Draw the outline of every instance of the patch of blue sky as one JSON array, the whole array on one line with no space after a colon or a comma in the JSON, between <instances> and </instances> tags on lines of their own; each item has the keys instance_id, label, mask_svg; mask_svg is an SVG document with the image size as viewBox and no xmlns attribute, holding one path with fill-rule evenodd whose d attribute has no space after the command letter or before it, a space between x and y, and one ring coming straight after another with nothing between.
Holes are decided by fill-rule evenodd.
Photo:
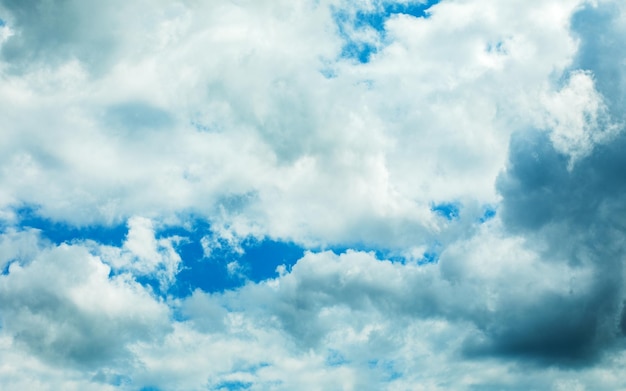
<instances>
[{"instance_id":1,"label":"patch of blue sky","mask_svg":"<svg viewBox=\"0 0 626 391\"><path fill-rule=\"evenodd\" d=\"M417 263L421 265L437 263L439 260L439 255L438 251L430 250L425 252L424 253L422 257Z\"/></svg>"},{"instance_id":2,"label":"patch of blue sky","mask_svg":"<svg viewBox=\"0 0 626 391\"><path fill-rule=\"evenodd\" d=\"M246 390L251 388L253 384L252 382L232 381L226 381L218 384L213 388L214 390L227 391L233 391Z\"/></svg>"},{"instance_id":3,"label":"patch of blue sky","mask_svg":"<svg viewBox=\"0 0 626 391\"><path fill-rule=\"evenodd\" d=\"M372 29L378 33L380 40L384 40L386 34L385 27L385 23L391 16L402 14L420 18L429 18L428 9L439 2L439 0L429 0L425 2L419 1L398 2L388 1L381 2L372 10L360 10L352 14L345 10L335 10L334 15L335 22L337 25L339 34L344 41L340 57L355 60L361 63L366 63L370 61L372 55L376 53L379 49L375 43L355 39L351 32L366 29Z\"/></svg>"},{"instance_id":4,"label":"patch of blue sky","mask_svg":"<svg viewBox=\"0 0 626 391\"><path fill-rule=\"evenodd\" d=\"M181 256L182 262L182 268L177 275L175 284L166 292L177 297L184 297L188 296L196 289L200 289L206 292L220 292L239 287L245 284L245 280L238 275L234 275L228 272L228 264L230 260L218 257L204 258L204 256L194 257L189 257L187 252L186 256ZM158 281L149 279L145 279L142 283L150 285L158 289Z\"/></svg>"},{"instance_id":5,"label":"patch of blue sky","mask_svg":"<svg viewBox=\"0 0 626 391\"><path fill-rule=\"evenodd\" d=\"M6 263L2 269L2 272L1 270L0 275L7 275L9 274L9 270L11 265L14 261L10 261Z\"/></svg>"},{"instance_id":6,"label":"patch of blue sky","mask_svg":"<svg viewBox=\"0 0 626 391\"><path fill-rule=\"evenodd\" d=\"M405 3L395 2L383 2L375 11L371 12L357 11L355 19L355 27L361 27L368 26L384 34L385 28L384 24L386 20L394 15L403 14L421 18L428 18L429 16L428 9L439 2L439 0L430 0L425 2L417 1L410 1Z\"/></svg>"},{"instance_id":7,"label":"patch of blue sky","mask_svg":"<svg viewBox=\"0 0 626 391\"><path fill-rule=\"evenodd\" d=\"M460 215L460 211L461 205L455 202L443 202L445 203L433 204L431 207L431 211L435 212L438 215L450 221L458 219Z\"/></svg>"},{"instance_id":8,"label":"patch of blue sky","mask_svg":"<svg viewBox=\"0 0 626 391\"><path fill-rule=\"evenodd\" d=\"M356 244L337 246L333 246L312 250L319 251L325 250L334 252L336 254L342 254L348 251L353 251L373 253L377 260L386 260L395 263L405 264L408 262L415 262L419 265L435 264L438 263L441 251L441 243L435 241L427 247L420 258L416 260L413 258L410 260L406 258L406 255L398 251L398 249L386 248L379 248L360 244Z\"/></svg>"},{"instance_id":9,"label":"patch of blue sky","mask_svg":"<svg viewBox=\"0 0 626 391\"><path fill-rule=\"evenodd\" d=\"M16 210L16 214L19 222L19 227L23 229L30 228L38 229L41 233L42 237L47 239L56 244L68 243L74 241L93 240L103 244L114 246L121 246L127 234L128 230L126 224L106 226L101 225L85 226L79 227L70 225L66 223L54 221L50 219L42 217L38 214L36 208L28 206Z\"/></svg>"},{"instance_id":10,"label":"patch of blue sky","mask_svg":"<svg viewBox=\"0 0 626 391\"><path fill-rule=\"evenodd\" d=\"M424 1L418 1L396 2L393 1L384 3L384 10L387 15L398 14L404 14L420 18L429 18L430 14L428 10L433 6L441 2L441 0L428 0Z\"/></svg>"},{"instance_id":11,"label":"patch of blue sky","mask_svg":"<svg viewBox=\"0 0 626 391\"><path fill-rule=\"evenodd\" d=\"M145 286L150 286L155 294L183 297L189 296L196 288L211 293L239 288L249 281L258 282L277 277L277 268L282 265L289 271L303 255L306 249L296 244L267 238L261 240L253 239L244 240L240 245L242 251L236 251L224 241L212 250L208 258L201 243L203 238L212 234L210 223L200 218L190 218L185 226L170 226L156 231L156 238L177 236L184 238L175 244L175 249L181 258L182 264L174 284L162 293L159 280L153 276L137 276L137 281ZM77 227L64 223L41 217L35 207L25 207L16 211L21 229L34 228L40 231L42 237L56 244L77 242L87 240L118 247L122 246L128 232L127 225ZM378 259L401 263L405 263L406 259L390 249L378 248L361 244L344 245L323 249L330 250L338 254L344 253L349 250L373 253ZM435 245L423 254L419 264L437 263L439 256ZM450 211L451 206L444 204L435 208L445 215L458 215L458 212ZM6 263L0 274L6 275L9 271L10 263ZM229 267L234 261L237 265L236 274ZM487 211L485 219L490 215ZM317 251L322 249L311 249Z\"/></svg>"},{"instance_id":12,"label":"patch of blue sky","mask_svg":"<svg viewBox=\"0 0 626 391\"><path fill-rule=\"evenodd\" d=\"M480 223L484 223L492 219L496 216L497 213L495 208L491 206L488 206L484 207L484 212L483 214L479 220Z\"/></svg>"},{"instance_id":13,"label":"patch of blue sky","mask_svg":"<svg viewBox=\"0 0 626 391\"><path fill-rule=\"evenodd\" d=\"M171 227L158 232L157 237L166 237L176 235L187 238L176 245L176 249L182 260L182 270L178 273L176 283L168 293L181 297L189 296L195 289L200 289L206 292L220 292L242 286L248 281L259 282L277 276L277 267L284 264L289 270L304 254L305 249L293 243L273 240L268 238L261 240L251 239L243 241L240 246L243 252L239 252L228 246L227 242L222 241L220 246L212 249L210 255L206 257L201 242L204 237L212 234L209 223L198 218L191 225L192 229L185 229L181 227ZM239 266L237 274L229 271L228 264L236 261ZM156 280L145 279L144 282L154 287L159 285Z\"/></svg>"},{"instance_id":14,"label":"patch of blue sky","mask_svg":"<svg viewBox=\"0 0 626 391\"><path fill-rule=\"evenodd\" d=\"M247 244L244 248L245 251L239 262L250 268L247 277L251 280L256 282L275 277L277 266L284 265L289 269L301 258L303 257L305 249L293 243L287 242L276 241L268 239L259 242Z\"/></svg>"},{"instance_id":15,"label":"patch of blue sky","mask_svg":"<svg viewBox=\"0 0 626 391\"><path fill-rule=\"evenodd\" d=\"M439 262L440 254L442 251L442 245L439 241L435 241L431 243L423 254L421 259L418 260L416 264L420 265L435 264Z\"/></svg>"},{"instance_id":16,"label":"patch of blue sky","mask_svg":"<svg viewBox=\"0 0 626 391\"><path fill-rule=\"evenodd\" d=\"M398 254L396 250L388 248L382 248L365 245L361 243L353 243L351 244L331 246L318 249L312 249L315 251L331 251L336 254L342 254L350 251L372 253L379 260L387 260L396 263L406 263L406 258Z\"/></svg>"},{"instance_id":17,"label":"patch of blue sky","mask_svg":"<svg viewBox=\"0 0 626 391\"><path fill-rule=\"evenodd\" d=\"M341 50L340 57L359 61L361 63L365 63L369 62L370 56L377 51L375 46L367 42L357 41L352 38L351 30L356 27L356 23L351 15L346 10L335 10L333 13L334 19L337 26L338 32L344 43Z\"/></svg>"},{"instance_id":18,"label":"patch of blue sky","mask_svg":"<svg viewBox=\"0 0 626 391\"><path fill-rule=\"evenodd\" d=\"M6 22L2 19L0 19L0 27L2 27L6 25Z\"/></svg>"},{"instance_id":19,"label":"patch of blue sky","mask_svg":"<svg viewBox=\"0 0 626 391\"><path fill-rule=\"evenodd\" d=\"M370 43L365 42L361 42L349 41L342 47L341 57L345 58L354 59L363 64L369 62L372 55L377 52L376 46Z\"/></svg>"},{"instance_id":20,"label":"patch of blue sky","mask_svg":"<svg viewBox=\"0 0 626 391\"><path fill-rule=\"evenodd\" d=\"M204 237L212 234L211 227L207 221L199 218L191 218L187 227L177 226L166 227L157 231L154 235L158 238L177 236L183 238L174 246L182 261L182 267L177 276L176 283L166 292L160 292L158 278L147 276L138 277L137 281L152 288L155 293L170 294L180 297L185 297L198 288L208 292L218 292L239 287L249 281L257 282L278 276L276 269L280 265L285 265L289 270L304 254L304 249L292 243L268 239L258 240L254 239L246 240L240 245L244 253L238 252L228 246L226 242L222 242L222 246L212 250L210 256L206 258L201 242ZM39 216L36 207L23 207L16 211L20 229L33 228L39 230L42 237L56 244L69 243L90 240L103 244L121 247L126 239L128 228L126 224L107 226L94 226L78 227ZM240 265L238 274L229 273L228 264L234 261ZM8 273L9 264L3 267L2 274Z\"/></svg>"}]
</instances>

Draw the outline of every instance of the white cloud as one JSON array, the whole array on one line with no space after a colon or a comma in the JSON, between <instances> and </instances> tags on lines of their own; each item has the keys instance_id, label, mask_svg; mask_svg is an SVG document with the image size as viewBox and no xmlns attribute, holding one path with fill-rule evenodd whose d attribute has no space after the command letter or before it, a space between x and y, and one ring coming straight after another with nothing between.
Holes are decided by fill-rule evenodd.
<instances>
[{"instance_id":1,"label":"white cloud","mask_svg":"<svg viewBox=\"0 0 626 391\"><path fill-rule=\"evenodd\" d=\"M94 253L100 255L107 264L116 272L129 272L136 277L152 277L159 281L160 289L164 291L174 283L177 274L180 270L182 260L174 247L187 239L175 235L170 237L156 238L154 225L151 220L143 217L134 216L127 221L128 232L121 248L113 246L102 246L97 243L88 243Z\"/></svg>"},{"instance_id":2,"label":"white cloud","mask_svg":"<svg viewBox=\"0 0 626 391\"><path fill-rule=\"evenodd\" d=\"M17 231L14 229L9 229L0 236L0 266L3 270L13 262L13 261L18 260L27 262L35 257L40 250L39 236L37 231L32 229L27 231Z\"/></svg>"},{"instance_id":3,"label":"white cloud","mask_svg":"<svg viewBox=\"0 0 626 391\"><path fill-rule=\"evenodd\" d=\"M550 137L557 150L568 155L570 159L570 169L576 161L589 155L596 144L609 142L621 129L621 125L612 123L602 96L596 91L592 76L588 72L576 71L570 75L567 85L555 94L545 97L542 102L548 113L545 126L551 130Z\"/></svg>"},{"instance_id":4,"label":"white cloud","mask_svg":"<svg viewBox=\"0 0 626 391\"><path fill-rule=\"evenodd\" d=\"M27 202L41 205L41 214L78 223L118 222L136 214L150 217L197 209L214 222L232 227L240 234L271 235L311 243L368 241L387 246L405 246L440 230L428 211L432 202L494 203L498 198L493 184L505 161L508 137L513 129L507 125L526 113L519 111L518 103L536 99L536 90L555 71L567 65L576 48L567 28L567 17L577 2L549 2L533 7L463 1L437 4L429 20L400 16L387 20L388 42L369 64L359 65L340 59L341 38L337 36L331 10L363 5L319 3L156 3L141 22L124 25L125 13L106 6L99 16L103 22L125 27L105 38L112 48L96 74L84 50L94 51L89 42L71 35L64 37L70 47L79 47L77 55L55 65L45 62L49 49L41 48L42 58L18 74L7 73L2 89L4 113L12 124L10 143L4 144L6 206ZM35 26L20 25L24 35L43 35ZM319 72L330 64L337 76L328 80ZM120 8L129 12L143 5L137 1ZM502 65L494 68L486 58L497 58ZM236 206L231 197L241 197Z\"/></svg>"}]
</instances>

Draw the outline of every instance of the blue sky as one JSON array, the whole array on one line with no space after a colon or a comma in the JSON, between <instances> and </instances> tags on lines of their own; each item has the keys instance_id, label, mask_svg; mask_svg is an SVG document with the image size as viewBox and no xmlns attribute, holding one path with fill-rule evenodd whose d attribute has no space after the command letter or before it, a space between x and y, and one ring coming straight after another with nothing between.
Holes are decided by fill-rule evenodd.
<instances>
[{"instance_id":1,"label":"blue sky","mask_svg":"<svg viewBox=\"0 0 626 391\"><path fill-rule=\"evenodd\" d=\"M476 1L263 0L233 2L0 0L0 390L180 391L213 390L623 390L626 336L624 158L624 37L626 6L615 0Z\"/></svg>"},{"instance_id":2,"label":"blue sky","mask_svg":"<svg viewBox=\"0 0 626 391\"><path fill-rule=\"evenodd\" d=\"M354 59L361 63L366 63L370 61L371 56L377 52L380 46L384 46L386 42L385 23L388 19L400 15L409 16L417 18L426 18L429 16L428 9L440 1L428 1L426 2L376 2L372 6L365 9L345 9L341 8L337 9L334 15L335 22L337 26L339 34L345 41L342 48L341 56L348 59ZM372 41L359 39L351 32L372 29L375 33L375 39Z\"/></svg>"}]
</instances>

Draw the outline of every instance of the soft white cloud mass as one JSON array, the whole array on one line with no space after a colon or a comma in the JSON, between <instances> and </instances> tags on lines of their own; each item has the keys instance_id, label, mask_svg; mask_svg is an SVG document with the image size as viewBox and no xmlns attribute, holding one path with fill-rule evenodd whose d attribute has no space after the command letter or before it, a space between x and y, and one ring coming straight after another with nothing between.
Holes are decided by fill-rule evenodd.
<instances>
[{"instance_id":1,"label":"soft white cloud mass","mask_svg":"<svg viewBox=\"0 0 626 391\"><path fill-rule=\"evenodd\" d=\"M626 5L616 0L438 0L178 0L87 1L83 0L0 0L0 390L137 390L626 390L623 369L626 364L626 176L626 98ZM256 277L242 259L248 247L266 240L298 246L305 254L290 264L278 251L253 258L252 263L279 265L272 278ZM219 267L230 284L210 292L201 282L218 278L204 267ZM188 259L194 247L199 259Z\"/></svg>"}]
</instances>

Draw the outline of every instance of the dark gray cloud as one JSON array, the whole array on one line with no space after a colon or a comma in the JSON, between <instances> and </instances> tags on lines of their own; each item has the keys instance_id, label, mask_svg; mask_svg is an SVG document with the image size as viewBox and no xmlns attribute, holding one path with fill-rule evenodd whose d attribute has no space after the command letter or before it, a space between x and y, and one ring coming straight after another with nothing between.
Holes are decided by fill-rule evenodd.
<instances>
[{"instance_id":1,"label":"dark gray cloud","mask_svg":"<svg viewBox=\"0 0 626 391\"><path fill-rule=\"evenodd\" d=\"M570 172L567 168L567 158L555 150L545 133L531 131L513 138L510 148L510 167L500 178L498 185L503 198L502 215L506 228L513 234L523 235L529 239L528 246L536 246L544 262L564 262L575 268L591 267L594 274L592 286L584 296L566 295L544 297L530 307L514 308L491 322L483 324L494 352L532 357L538 359L553 359L558 362L577 362L596 359L602 350L620 342L618 318L622 310L624 261L626 254L624 239L625 228L623 214L626 204L622 196L626 187L626 180L622 175L626 160L622 152L626 146L626 138L622 135L609 144L597 146L593 154L577 163Z\"/></svg>"},{"instance_id":2,"label":"dark gray cloud","mask_svg":"<svg viewBox=\"0 0 626 391\"><path fill-rule=\"evenodd\" d=\"M626 253L626 201L623 196L626 190L626 134L622 131L609 141L595 145L590 155L578 160L572 166L570 158L556 147L550 137L550 130L531 130L514 133L510 142L507 169L498 177L497 188L502 197L498 213L503 223L504 234L510 238L522 238L525 250L539 257L537 265L589 276L587 281L579 281L572 275L569 291L549 288L542 284L559 276L525 269L527 260L516 253L503 254L494 239L492 251L480 254L496 259L495 263L486 263L483 270L471 271L477 265L468 261L468 251L444 250L440 264L443 279L451 285L439 284L428 312L423 305L412 313L421 316L443 317L449 320L469 320L479 332L466 339L463 345L463 354L469 358L500 357L538 365L581 366L595 364L607 354L625 347L626 319L624 276ZM581 39L579 52L574 63L566 72L581 70L590 72L609 109L610 120L618 124L625 118L623 110L624 82L623 65L626 53L618 43L622 30L615 5L589 6L576 13L572 21L574 31ZM494 279L489 278L489 268L499 267L498 262L510 265ZM407 289L421 299L430 289L421 290ZM497 303L490 308L487 291L494 293ZM603 132L608 123L600 123L598 131ZM413 282L423 284L422 275Z\"/></svg>"},{"instance_id":3,"label":"dark gray cloud","mask_svg":"<svg viewBox=\"0 0 626 391\"><path fill-rule=\"evenodd\" d=\"M623 37L625 30L620 16L621 12L618 3L605 2L598 6L593 6L588 4L572 17L572 30L579 40L579 48L573 66L580 69L591 70L595 76L597 89L607 99L606 103L612 115L621 120L625 119L624 106L625 98L623 94L626 86L626 76L624 72L623 60L626 56L626 48L623 44Z\"/></svg>"},{"instance_id":4,"label":"dark gray cloud","mask_svg":"<svg viewBox=\"0 0 626 391\"><path fill-rule=\"evenodd\" d=\"M528 238L527 245L540 253L543 263L565 263L574 268L591 268L594 274L591 286L584 295L545 295L534 303L508 309L488 319L478 319L477 323L484 332L485 341L468 341L467 352L471 354L498 354L524 357L541 362L547 361L560 364L578 364L591 362L600 357L602 352L624 346L624 274L626 219L626 201L623 196L626 190L626 134L622 132L609 142L595 146L591 155L578 161L568 170L568 157L556 150L546 132L532 130L513 135L510 145L508 169L499 177L498 188L503 198L500 212L507 232ZM573 28L580 38L580 51L572 69L582 69L593 73L598 91L604 96L614 122L623 120L624 73L622 64L626 54L619 42L621 27L614 5L596 7L588 6L576 14L572 21Z\"/></svg>"}]
</instances>

